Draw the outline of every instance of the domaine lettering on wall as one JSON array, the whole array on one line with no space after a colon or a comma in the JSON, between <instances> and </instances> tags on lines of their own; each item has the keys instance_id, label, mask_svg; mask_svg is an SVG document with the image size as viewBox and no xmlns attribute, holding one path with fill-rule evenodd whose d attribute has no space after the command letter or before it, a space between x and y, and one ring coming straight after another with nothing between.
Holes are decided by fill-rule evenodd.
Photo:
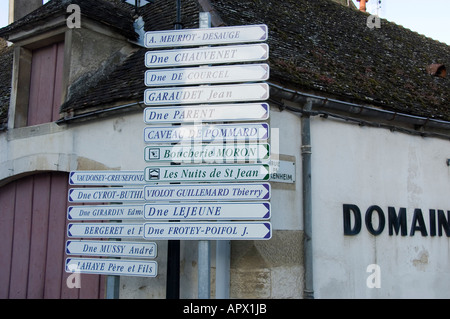
<instances>
[{"instance_id":1,"label":"domaine lettering on wall","mask_svg":"<svg viewBox=\"0 0 450 319\"><path fill-rule=\"evenodd\" d=\"M363 216L359 206L352 204L343 204L343 225L344 235L352 236L358 235L363 227L363 223L362 218L364 218L364 225L368 232L375 236L381 235L387 227L389 235L414 236L418 231L423 236L445 236L450 237L450 210L445 211L440 209L431 209L424 211L420 208L415 208L412 212L408 212L404 207L397 208L388 206L384 211L379 205L373 205L367 208Z\"/></svg>"}]
</instances>

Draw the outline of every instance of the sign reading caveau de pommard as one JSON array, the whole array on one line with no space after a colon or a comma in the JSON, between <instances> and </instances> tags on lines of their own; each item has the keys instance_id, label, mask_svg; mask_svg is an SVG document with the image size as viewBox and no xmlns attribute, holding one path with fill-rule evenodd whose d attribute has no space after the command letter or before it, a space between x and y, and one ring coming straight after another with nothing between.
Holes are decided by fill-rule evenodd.
<instances>
[{"instance_id":1,"label":"sign reading caveau de pommard","mask_svg":"<svg viewBox=\"0 0 450 319\"><path fill-rule=\"evenodd\" d=\"M389 235L414 236L418 231L423 236L444 236L450 237L450 210L445 211L440 209L429 209L428 214L420 208L414 208L412 215L407 213L407 208L402 207L398 208L388 206L387 215L379 205L373 205L367 208L364 217L364 223L368 232L375 236L380 235L386 228L386 220ZM344 235L354 236L359 234L362 228L362 216L360 208L356 205L352 204L343 204L343 225ZM411 215L411 219L407 218Z\"/></svg>"}]
</instances>

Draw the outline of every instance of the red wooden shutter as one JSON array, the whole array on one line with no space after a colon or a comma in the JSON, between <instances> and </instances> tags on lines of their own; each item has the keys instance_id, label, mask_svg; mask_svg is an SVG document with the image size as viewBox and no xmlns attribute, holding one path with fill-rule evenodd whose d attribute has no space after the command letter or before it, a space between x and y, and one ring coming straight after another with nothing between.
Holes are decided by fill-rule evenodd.
<instances>
[{"instance_id":1,"label":"red wooden shutter","mask_svg":"<svg viewBox=\"0 0 450 319\"><path fill-rule=\"evenodd\" d=\"M49 299L72 298L87 298L92 299L103 298L105 293L105 276L81 274L81 288L68 288L66 281L70 274L65 272L65 244L67 239L66 232L68 222L66 213L67 211L68 173L43 173L25 177L10 183L0 188L0 299L17 298Z\"/></svg>"},{"instance_id":2,"label":"red wooden shutter","mask_svg":"<svg viewBox=\"0 0 450 319\"><path fill-rule=\"evenodd\" d=\"M34 125L51 122L59 119L59 110L61 103L62 82L64 50L64 43L60 42L33 51L30 84L30 90L27 125Z\"/></svg>"}]
</instances>

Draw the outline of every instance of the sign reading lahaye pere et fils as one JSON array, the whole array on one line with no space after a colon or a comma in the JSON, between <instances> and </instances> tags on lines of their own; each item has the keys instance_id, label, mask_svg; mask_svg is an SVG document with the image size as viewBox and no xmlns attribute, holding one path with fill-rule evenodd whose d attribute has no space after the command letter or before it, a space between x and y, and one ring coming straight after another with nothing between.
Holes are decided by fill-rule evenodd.
<instances>
[{"instance_id":1,"label":"sign reading lahaye pere et fils","mask_svg":"<svg viewBox=\"0 0 450 319\"><path fill-rule=\"evenodd\" d=\"M156 261L136 260L132 260L124 259L120 260L116 259L82 258L71 258L66 258L66 265L65 269L67 273L73 272L87 274L98 274L107 275L128 276L153 277L157 277L157 272L158 266Z\"/></svg>"},{"instance_id":2,"label":"sign reading lahaye pere et fils","mask_svg":"<svg viewBox=\"0 0 450 319\"><path fill-rule=\"evenodd\" d=\"M147 48L170 47L190 46L240 43L251 42L261 42L267 40L268 34L268 30L267 25L262 24L258 25L235 26L213 28L193 29L187 29L163 31L146 32L144 40L144 43Z\"/></svg>"}]
</instances>

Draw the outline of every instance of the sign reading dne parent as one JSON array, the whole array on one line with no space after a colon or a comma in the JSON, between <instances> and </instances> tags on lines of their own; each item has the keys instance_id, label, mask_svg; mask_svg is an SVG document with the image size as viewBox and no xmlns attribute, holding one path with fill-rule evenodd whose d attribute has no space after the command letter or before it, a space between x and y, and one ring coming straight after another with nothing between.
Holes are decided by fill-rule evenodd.
<instances>
[{"instance_id":1,"label":"sign reading dne parent","mask_svg":"<svg viewBox=\"0 0 450 319\"><path fill-rule=\"evenodd\" d=\"M220 64L241 62L264 61L269 58L269 46L264 43L262 44L257 44L230 46L210 47L205 47L186 49L167 50L155 51L147 51L145 57L145 67L152 68L182 66L212 64Z\"/></svg>"},{"instance_id":2,"label":"sign reading dne parent","mask_svg":"<svg viewBox=\"0 0 450 319\"><path fill-rule=\"evenodd\" d=\"M269 165L263 164L234 164L208 165L204 165L187 165L157 166L150 166L145 168L144 174L146 182L188 182L233 181L240 182L243 181L265 181L270 179L270 170Z\"/></svg>"},{"instance_id":3,"label":"sign reading dne parent","mask_svg":"<svg viewBox=\"0 0 450 319\"><path fill-rule=\"evenodd\" d=\"M243 103L239 104L216 104L195 106L159 107L147 107L144 111L144 122L147 124L172 123L189 122L214 122L254 120L266 120L269 116L269 105L266 103Z\"/></svg>"},{"instance_id":4,"label":"sign reading dne parent","mask_svg":"<svg viewBox=\"0 0 450 319\"><path fill-rule=\"evenodd\" d=\"M271 238L272 234L270 222L232 222L224 223L220 222L212 223L204 222L189 223L185 222L175 223L170 222L164 223L159 223L153 222L144 224L144 238L148 239L169 240L256 240L267 240Z\"/></svg>"},{"instance_id":5,"label":"sign reading dne parent","mask_svg":"<svg viewBox=\"0 0 450 319\"><path fill-rule=\"evenodd\" d=\"M256 81L263 81L269 79L269 66L266 64L242 64L238 65L219 66L203 67L179 68L149 70L145 72L145 85L151 87L159 86L176 85L208 84L221 83L249 82Z\"/></svg>"},{"instance_id":6,"label":"sign reading dne parent","mask_svg":"<svg viewBox=\"0 0 450 319\"><path fill-rule=\"evenodd\" d=\"M267 40L268 34L267 29L268 31L267 25L262 24L258 25L253 25L237 26L210 28L194 29L187 29L164 31L154 31L145 33L144 43L147 48L170 47L188 46L220 44L230 44L250 42L261 42Z\"/></svg>"},{"instance_id":7,"label":"sign reading dne parent","mask_svg":"<svg viewBox=\"0 0 450 319\"><path fill-rule=\"evenodd\" d=\"M157 277L157 262L155 261L118 259L80 258L66 258L66 272L73 272L87 274L115 275L120 276L132 276L153 277Z\"/></svg>"},{"instance_id":8,"label":"sign reading dne parent","mask_svg":"<svg viewBox=\"0 0 450 319\"><path fill-rule=\"evenodd\" d=\"M192 203L148 204L144 205L145 215L145 219L156 220L160 219L181 220L251 220L270 219L271 204L267 202L209 202L207 203Z\"/></svg>"},{"instance_id":9,"label":"sign reading dne parent","mask_svg":"<svg viewBox=\"0 0 450 319\"><path fill-rule=\"evenodd\" d=\"M144 142L149 144L152 143L163 143L194 142L219 142L228 141L232 142L241 141L261 141L269 139L269 125L266 123L240 123L238 124L222 124L200 125L166 126L149 126L144 128Z\"/></svg>"},{"instance_id":10,"label":"sign reading dne parent","mask_svg":"<svg viewBox=\"0 0 450 319\"><path fill-rule=\"evenodd\" d=\"M193 145L187 144L183 144L159 146L147 146L144 150L144 160L147 162L162 162L167 161L183 163L224 163L233 162L237 160L242 161L268 160L270 155L270 148L268 143L225 143L199 144L197 143Z\"/></svg>"},{"instance_id":11,"label":"sign reading dne parent","mask_svg":"<svg viewBox=\"0 0 450 319\"><path fill-rule=\"evenodd\" d=\"M66 243L66 255L91 256L124 257L147 258L155 258L157 255L157 247L156 243L146 242L135 242L113 241L109 241L101 240L97 241L81 240L68 240Z\"/></svg>"},{"instance_id":12,"label":"sign reading dne parent","mask_svg":"<svg viewBox=\"0 0 450 319\"><path fill-rule=\"evenodd\" d=\"M220 103L249 101L261 101L269 99L269 87L267 83L247 83L245 84L228 84L204 86L171 87L163 88L149 88L144 91L144 105L162 105L185 104Z\"/></svg>"}]
</instances>

